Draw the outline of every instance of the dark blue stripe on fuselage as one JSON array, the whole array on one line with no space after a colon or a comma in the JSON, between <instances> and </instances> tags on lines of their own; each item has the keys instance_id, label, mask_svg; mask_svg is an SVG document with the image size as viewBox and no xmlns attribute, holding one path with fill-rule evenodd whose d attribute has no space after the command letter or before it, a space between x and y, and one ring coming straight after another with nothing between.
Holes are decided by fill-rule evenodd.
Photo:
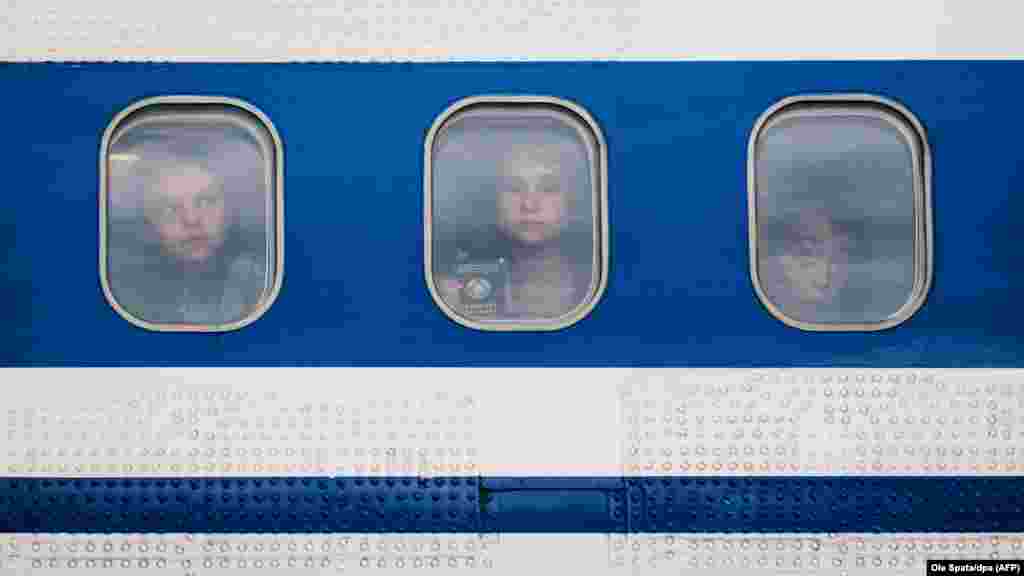
<instances>
[{"instance_id":1,"label":"dark blue stripe on fuselage","mask_svg":"<svg viewBox=\"0 0 1024 576\"><path fill-rule=\"evenodd\" d=\"M1024 352L1019 301L1024 283L1019 247L1024 185L1019 137L1024 130L1020 99L1024 62L861 62L490 63L464 64L0 64L0 106L7 111L0 147L6 191L0 221L5 267L0 299L6 307L0 342L0 366L311 366L724 366L1017 367ZM926 304L910 322L882 333L808 334L782 324L761 307L751 286L748 271L746 165L747 139L757 116L785 95L866 91L902 102L924 122L934 157L935 282ZM140 98L171 94L220 95L245 99L269 114L285 144L285 279L280 298L265 317L238 332L218 335L149 333L122 320L103 299L97 274L98 151L103 130L117 112ZM607 294L587 320L558 333L483 333L454 325L433 304L423 279L423 142L428 127L445 107L465 96L500 93L552 95L578 102L592 113L607 137L611 265Z\"/></svg>"},{"instance_id":2,"label":"dark blue stripe on fuselage","mask_svg":"<svg viewBox=\"0 0 1024 576\"><path fill-rule=\"evenodd\" d=\"M687 478L679 477L602 479L580 478L320 478L0 479L0 532L164 533L169 532L226 533L532 532L545 533L682 532L694 533L983 532L1024 532L1024 477L985 478L973 477L942 478L922 477L870 478L806 477Z\"/></svg>"}]
</instances>

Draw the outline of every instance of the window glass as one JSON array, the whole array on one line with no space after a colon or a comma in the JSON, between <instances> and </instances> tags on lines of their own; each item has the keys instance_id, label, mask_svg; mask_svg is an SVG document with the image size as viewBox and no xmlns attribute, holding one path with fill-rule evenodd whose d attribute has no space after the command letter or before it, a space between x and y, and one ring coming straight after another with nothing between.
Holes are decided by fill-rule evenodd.
<instances>
[{"instance_id":1,"label":"window glass","mask_svg":"<svg viewBox=\"0 0 1024 576\"><path fill-rule=\"evenodd\" d=\"M103 280L108 298L117 310L135 323L154 330L220 330L237 328L263 313L280 283L279 147L270 127L252 111L233 103L156 102L125 111L111 126L105 140L103 203Z\"/></svg>"},{"instance_id":2,"label":"window glass","mask_svg":"<svg viewBox=\"0 0 1024 576\"><path fill-rule=\"evenodd\" d=\"M595 125L580 110L551 102L478 100L441 117L428 144L428 281L442 309L462 324L484 329L555 329L579 320L598 298L604 275L603 158Z\"/></svg>"},{"instance_id":3,"label":"window glass","mask_svg":"<svg viewBox=\"0 0 1024 576\"><path fill-rule=\"evenodd\" d=\"M892 325L906 319L920 305L926 289L929 265L925 224L927 212L922 138L905 116L876 103L805 102L783 108L767 119L756 134L753 148L752 209L755 216L753 276L764 303L783 320L806 329L875 329Z\"/></svg>"}]
</instances>

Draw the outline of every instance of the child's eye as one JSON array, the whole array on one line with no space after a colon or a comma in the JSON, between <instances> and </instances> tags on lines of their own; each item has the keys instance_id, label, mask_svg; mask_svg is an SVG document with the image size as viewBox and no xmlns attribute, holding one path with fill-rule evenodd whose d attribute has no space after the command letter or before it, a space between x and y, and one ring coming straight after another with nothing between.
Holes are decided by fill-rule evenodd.
<instances>
[{"instance_id":1,"label":"child's eye","mask_svg":"<svg viewBox=\"0 0 1024 576\"><path fill-rule=\"evenodd\" d=\"M210 195L208 196L202 196L197 199L197 206L201 208L208 208L217 204L218 199L214 196Z\"/></svg>"}]
</instances>

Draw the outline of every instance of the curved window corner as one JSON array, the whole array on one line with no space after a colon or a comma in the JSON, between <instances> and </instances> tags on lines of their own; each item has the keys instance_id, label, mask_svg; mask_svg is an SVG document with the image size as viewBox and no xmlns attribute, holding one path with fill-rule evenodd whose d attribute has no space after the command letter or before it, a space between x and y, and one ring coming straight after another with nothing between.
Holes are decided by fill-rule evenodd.
<instances>
[{"instance_id":1,"label":"curved window corner","mask_svg":"<svg viewBox=\"0 0 1024 576\"><path fill-rule=\"evenodd\" d=\"M765 112L753 128L748 149L748 196L751 278L757 296L771 314L789 326L810 331L875 331L893 327L909 319L924 303L932 277L932 231L929 148L922 125L907 109L892 101L866 94L788 97Z\"/></svg>"},{"instance_id":2,"label":"curved window corner","mask_svg":"<svg viewBox=\"0 0 1024 576\"><path fill-rule=\"evenodd\" d=\"M253 106L234 99L212 97L166 96L139 101L116 115L104 134L100 155L100 277L104 295L115 311L131 323L152 331L197 332L221 332L240 328L258 319L273 303L281 287L283 271L283 154L280 138L268 118Z\"/></svg>"},{"instance_id":3,"label":"curved window corner","mask_svg":"<svg viewBox=\"0 0 1024 576\"><path fill-rule=\"evenodd\" d=\"M425 272L428 289L439 308L455 322L474 329L494 331L548 331L568 327L586 316L599 301L606 283L608 254L606 156L602 132L587 112L575 104L554 98L529 96L487 97L464 98L439 115L425 141Z\"/></svg>"}]
</instances>

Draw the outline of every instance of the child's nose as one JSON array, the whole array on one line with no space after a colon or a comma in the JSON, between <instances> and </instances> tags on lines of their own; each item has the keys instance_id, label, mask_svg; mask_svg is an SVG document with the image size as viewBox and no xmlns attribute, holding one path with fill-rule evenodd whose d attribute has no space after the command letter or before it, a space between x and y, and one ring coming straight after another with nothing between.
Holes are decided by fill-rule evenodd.
<instances>
[{"instance_id":1,"label":"child's nose","mask_svg":"<svg viewBox=\"0 0 1024 576\"><path fill-rule=\"evenodd\" d=\"M532 192L528 192L523 195L523 199L522 204L524 208L530 211L534 211L538 209L540 205L539 195Z\"/></svg>"}]
</instances>

